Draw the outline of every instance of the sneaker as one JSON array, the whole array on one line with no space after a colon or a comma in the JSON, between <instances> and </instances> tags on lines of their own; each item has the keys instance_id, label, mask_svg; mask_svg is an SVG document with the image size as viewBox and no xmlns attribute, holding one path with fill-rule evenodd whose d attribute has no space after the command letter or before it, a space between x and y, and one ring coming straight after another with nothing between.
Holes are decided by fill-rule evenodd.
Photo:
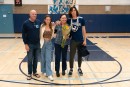
<instances>
[{"instance_id":1,"label":"sneaker","mask_svg":"<svg viewBox=\"0 0 130 87\"><path fill-rule=\"evenodd\" d=\"M59 77L60 77L60 73L58 72L56 72L56 76Z\"/></svg>"},{"instance_id":2,"label":"sneaker","mask_svg":"<svg viewBox=\"0 0 130 87\"><path fill-rule=\"evenodd\" d=\"M32 78L31 74L28 74L27 79L27 80L31 80Z\"/></svg>"},{"instance_id":3,"label":"sneaker","mask_svg":"<svg viewBox=\"0 0 130 87\"><path fill-rule=\"evenodd\" d=\"M70 70L68 74L69 77L71 77L73 72L73 70Z\"/></svg>"},{"instance_id":4,"label":"sneaker","mask_svg":"<svg viewBox=\"0 0 130 87\"><path fill-rule=\"evenodd\" d=\"M64 76L65 75L65 71L62 71L62 75Z\"/></svg>"},{"instance_id":5,"label":"sneaker","mask_svg":"<svg viewBox=\"0 0 130 87\"><path fill-rule=\"evenodd\" d=\"M50 76L52 75L48 76L49 80L53 81L54 80L52 76Z\"/></svg>"},{"instance_id":6,"label":"sneaker","mask_svg":"<svg viewBox=\"0 0 130 87\"><path fill-rule=\"evenodd\" d=\"M83 76L83 73L81 69L79 67L78 72L80 76Z\"/></svg>"},{"instance_id":7,"label":"sneaker","mask_svg":"<svg viewBox=\"0 0 130 87\"><path fill-rule=\"evenodd\" d=\"M42 73L43 75L47 77L46 73Z\"/></svg>"}]
</instances>

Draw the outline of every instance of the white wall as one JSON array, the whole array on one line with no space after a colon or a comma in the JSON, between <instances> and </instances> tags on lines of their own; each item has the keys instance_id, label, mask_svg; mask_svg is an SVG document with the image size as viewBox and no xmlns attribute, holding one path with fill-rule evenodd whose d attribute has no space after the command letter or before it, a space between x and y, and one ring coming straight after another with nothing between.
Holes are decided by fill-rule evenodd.
<instances>
[{"instance_id":1,"label":"white wall","mask_svg":"<svg viewBox=\"0 0 130 87\"><path fill-rule=\"evenodd\" d=\"M76 3L79 5L130 5L130 0L76 0ZM53 0L22 0L23 4L44 4L42 5L47 4L53 4ZM4 0L4 4L14 4L14 0Z\"/></svg>"},{"instance_id":2,"label":"white wall","mask_svg":"<svg viewBox=\"0 0 130 87\"><path fill-rule=\"evenodd\" d=\"M77 3L80 5L130 5L130 0L78 0L81 1Z\"/></svg>"}]
</instances>

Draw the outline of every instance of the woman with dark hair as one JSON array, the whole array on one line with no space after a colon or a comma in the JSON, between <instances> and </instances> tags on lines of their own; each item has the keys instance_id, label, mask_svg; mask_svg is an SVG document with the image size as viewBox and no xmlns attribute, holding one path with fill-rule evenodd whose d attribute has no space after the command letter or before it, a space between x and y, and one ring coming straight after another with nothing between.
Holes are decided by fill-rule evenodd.
<instances>
[{"instance_id":1,"label":"woman with dark hair","mask_svg":"<svg viewBox=\"0 0 130 87\"><path fill-rule=\"evenodd\" d=\"M76 7L71 7L69 11L69 16L70 18L68 20L68 24L70 25L71 29L71 34L70 49L70 61L69 59L70 65L70 70L68 74L70 76L72 76L73 70L74 57L76 52L76 48L78 50L79 43L80 45L82 42L82 45L86 46L86 32L85 25L85 21L82 16L81 18L79 15L78 9L77 11ZM83 74L82 70L81 69L82 58L79 54L79 52L77 53L78 55L78 72L81 77Z\"/></svg>"},{"instance_id":2,"label":"woman with dark hair","mask_svg":"<svg viewBox=\"0 0 130 87\"><path fill-rule=\"evenodd\" d=\"M48 77L52 82L54 80L52 76L51 63L52 54L51 56L52 53L52 40L51 42L52 39L54 30L53 30L51 21L51 17L48 15L46 15L42 24L41 23L40 33L40 37L41 51L41 71L45 76L49 76Z\"/></svg>"},{"instance_id":3,"label":"woman with dark hair","mask_svg":"<svg viewBox=\"0 0 130 87\"><path fill-rule=\"evenodd\" d=\"M59 77L60 77L60 72L59 74L60 68L60 64L61 56L62 54L62 75L65 75L65 71L67 66L66 62L67 56L67 52L69 41L69 37L68 36L70 32L70 28L68 24L67 23L67 18L65 14L63 14L60 16L60 20L61 22L59 26L58 24L55 28L56 37L55 42L55 66L56 76ZM65 43L64 41L65 39Z\"/></svg>"}]
</instances>

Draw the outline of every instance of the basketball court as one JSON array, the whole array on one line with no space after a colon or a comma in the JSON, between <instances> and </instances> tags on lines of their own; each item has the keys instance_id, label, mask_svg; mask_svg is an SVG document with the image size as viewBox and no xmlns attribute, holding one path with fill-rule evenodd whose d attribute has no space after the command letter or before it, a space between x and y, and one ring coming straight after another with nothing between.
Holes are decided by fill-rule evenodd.
<instances>
[{"instance_id":1,"label":"basketball court","mask_svg":"<svg viewBox=\"0 0 130 87\"><path fill-rule=\"evenodd\" d=\"M130 58L130 22L127 20L130 20L130 4L129 0L116 0L117 2L113 2L110 0L107 2L103 2L103 0L98 0L101 2L96 2L89 0L86 4L82 2L78 1L75 3L78 7L80 14L86 19L87 35L87 48L91 55L82 58L83 62L82 61L82 66L83 76L78 75L78 71L77 54L75 56L74 71L72 77L68 77L69 67L69 63L67 60L67 68L65 76L62 75L60 70L60 77L56 77L55 66L55 61L54 48L51 55L53 55L52 59L51 66L53 73L54 81L51 81L45 76L41 73L41 68L40 59L39 59L37 72L42 77L38 78L33 77L32 80L27 80L27 60L25 47L23 43L21 32L21 24L28 18L28 14L31 4L38 10L39 14L38 18L43 18L48 11L44 10L49 7L47 5L54 7L52 3L48 4L50 2L42 0L43 6L39 2L35 0L34 2L22 0L22 6L18 7L14 5L16 4L14 1L6 0L0 0L0 11L3 13L0 13L0 50L0 87L56 87L130 87L130 62L129 64ZM59 17L59 14L65 13L65 10L60 13L55 12L53 7L49 14L52 16L54 21ZM68 53L67 59L69 59L69 48ZM96 9L100 11L92 10L90 9ZM11 8L10 9L10 5L13 5ZM42 9L38 9L40 6ZM42 10L46 13L42 13ZM54 2L54 4L57 3L59 2ZM19 12L21 8L21 13ZM27 11L24 9L27 8ZM105 10L105 12L101 11Z\"/></svg>"}]
</instances>

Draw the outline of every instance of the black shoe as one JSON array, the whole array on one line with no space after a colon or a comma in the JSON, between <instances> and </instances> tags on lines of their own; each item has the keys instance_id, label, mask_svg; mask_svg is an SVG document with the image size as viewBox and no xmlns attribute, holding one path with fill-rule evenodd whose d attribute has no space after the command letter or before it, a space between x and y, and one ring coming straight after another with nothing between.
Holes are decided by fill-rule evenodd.
<instances>
[{"instance_id":1,"label":"black shoe","mask_svg":"<svg viewBox=\"0 0 130 87\"><path fill-rule=\"evenodd\" d=\"M58 72L56 72L56 76L59 77L60 77L60 73Z\"/></svg>"},{"instance_id":2,"label":"black shoe","mask_svg":"<svg viewBox=\"0 0 130 87\"><path fill-rule=\"evenodd\" d=\"M70 70L68 74L69 77L71 77L73 72L73 70Z\"/></svg>"},{"instance_id":3,"label":"black shoe","mask_svg":"<svg viewBox=\"0 0 130 87\"><path fill-rule=\"evenodd\" d=\"M62 71L62 75L64 76L65 75L65 71Z\"/></svg>"},{"instance_id":4,"label":"black shoe","mask_svg":"<svg viewBox=\"0 0 130 87\"><path fill-rule=\"evenodd\" d=\"M83 73L81 69L79 67L78 72L80 76L83 76Z\"/></svg>"},{"instance_id":5,"label":"black shoe","mask_svg":"<svg viewBox=\"0 0 130 87\"><path fill-rule=\"evenodd\" d=\"M40 75L36 73L32 75L36 77L36 78L40 78Z\"/></svg>"}]
</instances>

